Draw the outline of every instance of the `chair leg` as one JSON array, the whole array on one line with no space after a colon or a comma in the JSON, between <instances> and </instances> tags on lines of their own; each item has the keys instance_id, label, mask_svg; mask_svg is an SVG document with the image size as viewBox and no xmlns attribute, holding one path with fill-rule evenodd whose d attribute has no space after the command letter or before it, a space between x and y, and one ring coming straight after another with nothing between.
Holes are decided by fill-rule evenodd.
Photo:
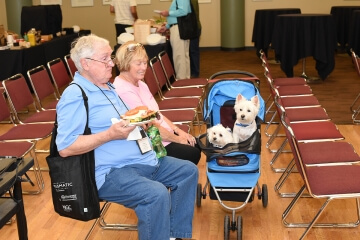
<instances>
[{"instance_id":1,"label":"chair leg","mask_svg":"<svg viewBox=\"0 0 360 240\"><path fill-rule=\"evenodd\" d=\"M290 174L294 172L298 172L295 167L296 166L294 158L293 158L285 169L284 171L276 183L274 187L275 192L281 197L283 198L287 198L291 197L292 198L296 196L296 192L290 193L280 192L280 190L290 175ZM302 197L310 197L310 195L308 194L303 194Z\"/></svg>"},{"instance_id":2,"label":"chair leg","mask_svg":"<svg viewBox=\"0 0 360 240\"><path fill-rule=\"evenodd\" d=\"M34 195L42 193L44 189L45 183L43 178L42 175L39 162L38 163L38 159L34 150L33 149L30 153L31 156L34 160L34 166L29 170L32 170L34 174L36 180L36 184L38 189L34 191L23 191L23 194L27 194Z\"/></svg>"},{"instance_id":3,"label":"chair leg","mask_svg":"<svg viewBox=\"0 0 360 240\"><path fill-rule=\"evenodd\" d=\"M333 227L354 228L360 225L360 209L359 198L356 198L357 218L358 219L354 222L336 223L316 223L316 222L324 211L325 209L328 205L333 199L334 198L329 197L324 203L316 214L312 221L308 223L290 223L286 221L286 219L289 215L291 211L303 194L305 189L305 183L285 210L282 216L282 221L285 226L285 227L298 228L306 228L305 232L304 232L300 238L301 239L305 239L303 238L307 235L311 228L316 227Z\"/></svg>"},{"instance_id":4,"label":"chair leg","mask_svg":"<svg viewBox=\"0 0 360 240\"><path fill-rule=\"evenodd\" d=\"M88 233L85 238L85 240L88 240L90 237L95 228L95 227L99 222L100 227L105 230L123 230L136 231L137 229L137 225L135 224L124 224L110 223L106 223L104 218L111 204L111 202L105 202L103 206L100 211L100 217L96 219Z\"/></svg>"}]
</instances>

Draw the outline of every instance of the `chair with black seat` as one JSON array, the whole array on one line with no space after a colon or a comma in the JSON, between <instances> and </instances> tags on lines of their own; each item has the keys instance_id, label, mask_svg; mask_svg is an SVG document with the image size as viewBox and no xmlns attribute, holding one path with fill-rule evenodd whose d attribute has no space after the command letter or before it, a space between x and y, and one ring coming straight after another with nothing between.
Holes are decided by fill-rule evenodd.
<instances>
[{"instance_id":1,"label":"chair with black seat","mask_svg":"<svg viewBox=\"0 0 360 240\"><path fill-rule=\"evenodd\" d=\"M53 109L40 111L38 108L24 77L22 74L17 74L7 79L2 81L2 84L5 89L5 91L15 122L20 123L55 123L56 110ZM28 114L22 114L22 109L30 109L32 106L33 112L28 112Z\"/></svg>"},{"instance_id":2,"label":"chair with black seat","mask_svg":"<svg viewBox=\"0 0 360 240\"><path fill-rule=\"evenodd\" d=\"M200 78L182 79L177 79L176 76L175 71L171 62L169 56L166 51L161 51L158 55L161 65L166 77L168 86L171 88L178 88L197 87L204 88L207 84L208 83L208 79L204 78Z\"/></svg>"},{"instance_id":3,"label":"chair with black seat","mask_svg":"<svg viewBox=\"0 0 360 240\"><path fill-rule=\"evenodd\" d=\"M64 55L64 59L68 70L70 75L71 75L72 79L74 78L75 73L77 70L77 69L73 61L70 56L70 54L69 54L65 56Z\"/></svg>"},{"instance_id":4,"label":"chair with black seat","mask_svg":"<svg viewBox=\"0 0 360 240\"><path fill-rule=\"evenodd\" d=\"M61 95L61 93L64 88L69 85L72 79L71 78L66 69L66 67L64 63L60 58L56 58L56 59L49 61L47 64L48 69L50 73L56 90L59 98Z\"/></svg>"},{"instance_id":5,"label":"chair with black seat","mask_svg":"<svg viewBox=\"0 0 360 240\"><path fill-rule=\"evenodd\" d=\"M27 74L31 84L35 96L38 104L41 109L43 110L56 109L56 106L59 100L56 94L50 77L48 73L46 68L42 65L27 71ZM54 98L49 98L49 96L51 96Z\"/></svg>"},{"instance_id":6,"label":"chair with black seat","mask_svg":"<svg viewBox=\"0 0 360 240\"><path fill-rule=\"evenodd\" d=\"M358 184L360 181L360 166L355 164L351 165L347 164L340 164L312 165L306 164L303 157L304 151L299 147L299 143L293 128L284 121L283 121L293 154L296 166L299 171L303 181L303 185L285 210L282 215L282 223L287 227L307 228L299 239L303 239L313 227L325 227L323 228L336 227L357 227L360 222L360 201L360 185ZM342 199L354 199L356 202L356 210L357 219L352 222L348 221L342 223L318 222L321 215L332 200L340 200ZM288 222L287 219L294 207L305 193L305 189L313 199L324 199L325 201L310 222ZM323 149L323 152L316 152L317 155L325 154L328 149ZM358 159L358 155L354 157ZM342 155L340 151L340 157Z\"/></svg>"},{"instance_id":7,"label":"chair with black seat","mask_svg":"<svg viewBox=\"0 0 360 240\"><path fill-rule=\"evenodd\" d=\"M34 165L32 168L34 175L36 180L37 190L31 191L23 191L24 194L38 194L44 191L44 182L37 157L35 151L35 144L34 142L26 141L20 141L18 142L0 142L0 156L5 156L9 157L10 156L19 159L23 158L27 155L29 154L34 160ZM32 186L36 186L35 185L31 180L27 174L25 174L26 178L25 182L26 180L28 183L29 181Z\"/></svg>"}]
</instances>

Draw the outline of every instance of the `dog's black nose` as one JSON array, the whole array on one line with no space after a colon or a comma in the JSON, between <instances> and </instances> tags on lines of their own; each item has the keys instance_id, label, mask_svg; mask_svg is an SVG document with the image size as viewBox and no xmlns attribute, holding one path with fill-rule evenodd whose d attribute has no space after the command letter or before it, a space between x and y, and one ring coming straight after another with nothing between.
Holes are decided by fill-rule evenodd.
<instances>
[{"instance_id":1,"label":"dog's black nose","mask_svg":"<svg viewBox=\"0 0 360 240\"><path fill-rule=\"evenodd\" d=\"M245 117L244 113L243 115L242 113L241 118L244 119Z\"/></svg>"}]
</instances>

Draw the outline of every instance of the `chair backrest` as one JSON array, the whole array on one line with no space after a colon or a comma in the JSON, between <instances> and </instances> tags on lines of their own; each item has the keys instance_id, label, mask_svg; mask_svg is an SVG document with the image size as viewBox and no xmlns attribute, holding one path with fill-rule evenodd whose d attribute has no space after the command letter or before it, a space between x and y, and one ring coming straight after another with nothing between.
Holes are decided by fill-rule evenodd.
<instances>
[{"instance_id":1,"label":"chair backrest","mask_svg":"<svg viewBox=\"0 0 360 240\"><path fill-rule=\"evenodd\" d=\"M61 89L66 86L71 82L71 78L68 73L65 66L64 62L59 58L55 58L57 59L52 60L47 63L47 66L51 75L55 88L59 98L61 95Z\"/></svg>"},{"instance_id":2,"label":"chair backrest","mask_svg":"<svg viewBox=\"0 0 360 240\"><path fill-rule=\"evenodd\" d=\"M281 122L284 127L286 135L287 138L293 155L296 166L301 176L306 183L306 179L304 175L303 168L303 167L300 161L301 161L301 157L298 146L298 143L295 136L293 131L290 125L290 123L289 119L287 119L285 112L284 112L281 117Z\"/></svg>"},{"instance_id":3,"label":"chair backrest","mask_svg":"<svg viewBox=\"0 0 360 240\"><path fill-rule=\"evenodd\" d=\"M174 69L170 59L169 56L166 51L161 51L158 55L158 57L162 66L164 72L167 79L169 83L172 81L176 80L175 70Z\"/></svg>"},{"instance_id":4,"label":"chair backrest","mask_svg":"<svg viewBox=\"0 0 360 240\"><path fill-rule=\"evenodd\" d=\"M353 63L358 74L360 77L360 59L352 49L349 51L351 51L352 59Z\"/></svg>"},{"instance_id":5,"label":"chair backrest","mask_svg":"<svg viewBox=\"0 0 360 240\"><path fill-rule=\"evenodd\" d=\"M146 70L144 78L144 81L147 85L152 95L155 96L159 91L159 86L156 78L153 72L151 67L148 67Z\"/></svg>"},{"instance_id":6,"label":"chair backrest","mask_svg":"<svg viewBox=\"0 0 360 240\"><path fill-rule=\"evenodd\" d=\"M8 98L9 104L14 115L15 119L17 122L21 122L18 115L19 112L29 107L29 105L33 105L34 109L38 112L38 109L32 95L30 90L24 77L22 74L17 74L7 79L2 81L2 83L5 89L6 94Z\"/></svg>"},{"instance_id":7,"label":"chair backrest","mask_svg":"<svg viewBox=\"0 0 360 240\"><path fill-rule=\"evenodd\" d=\"M157 57L153 57L149 62L150 66L152 69L158 81L160 89L167 88L169 91L170 89L168 85L167 79L163 70L160 62Z\"/></svg>"},{"instance_id":8,"label":"chair backrest","mask_svg":"<svg viewBox=\"0 0 360 240\"><path fill-rule=\"evenodd\" d=\"M34 92L34 94L39 105L44 110L44 106L42 101L49 96L53 95L57 101L58 99L55 90L52 84L52 82L46 68L42 65L27 71L28 76Z\"/></svg>"},{"instance_id":9,"label":"chair backrest","mask_svg":"<svg viewBox=\"0 0 360 240\"><path fill-rule=\"evenodd\" d=\"M269 80L269 78L272 82L273 79L271 74L269 64L265 53L262 49L258 52L260 53L260 58L262 62L262 65L264 69L264 73L265 77Z\"/></svg>"},{"instance_id":10,"label":"chair backrest","mask_svg":"<svg viewBox=\"0 0 360 240\"><path fill-rule=\"evenodd\" d=\"M72 78L74 78L75 73L77 70L77 69L73 61L70 56L70 54L69 54L65 56L64 55L64 59L68 70Z\"/></svg>"},{"instance_id":11,"label":"chair backrest","mask_svg":"<svg viewBox=\"0 0 360 240\"><path fill-rule=\"evenodd\" d=\"M12 120L11 115L11 113L7 102L6 101L4 94L2 94L4 93L0 94L0 122L9 120L9 119Z\"/></svg>"}]
</instances>

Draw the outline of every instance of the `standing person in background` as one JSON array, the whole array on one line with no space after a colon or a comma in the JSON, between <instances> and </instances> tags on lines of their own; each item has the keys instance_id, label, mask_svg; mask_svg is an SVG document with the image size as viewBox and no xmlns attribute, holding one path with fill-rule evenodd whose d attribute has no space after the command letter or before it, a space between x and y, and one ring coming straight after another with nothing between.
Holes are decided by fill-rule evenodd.
<instances>
[{"instance_id":1,"label":"standing person in background","mask_svg":"<svg viewBox=\"0 0 360 240\"><path fill-rule=\"evenodd\" d=\"M191 3L196 14L198 27L198 37L190 40L190 66L191 78L198 78L200 74L200 53L199 44L201 32L201 24L199 16L199 7L198 0L191 0Z\"/></svg>"},{"instance_id":2,"label":"standing person in background","mask_svg":"<svg viewBox=\"0 0 360 240\"><path fill-rule=\"evenodd\" d=\"M116 38L122 33L126 32L124 28L131 27L138 18L137 11L137 5L136 0L112 0L111 4L110 5L110 13L115 13L115 17L114 19L116 31Z\"/></svg>"},{"instance_id":3,"label":"standing person in background","mask_svg":"<svg viewBox=\"0 0 360 240\"><path fill-rule=\"evenodd\" d=\"M158 32L164 32L168 29L170 29L170 41L173 53L173 57L174 67L176 74L176 79L183 79L190 78L190 61L189 52L190 40L184 40L180 38L178 26L177 21L177 17L184 16L191 12L190 0L173 0L170 6L169 10L165 10L160 12L161 16L167 17L167 24L158 29Z\"/></svg>"}]
</instances>

